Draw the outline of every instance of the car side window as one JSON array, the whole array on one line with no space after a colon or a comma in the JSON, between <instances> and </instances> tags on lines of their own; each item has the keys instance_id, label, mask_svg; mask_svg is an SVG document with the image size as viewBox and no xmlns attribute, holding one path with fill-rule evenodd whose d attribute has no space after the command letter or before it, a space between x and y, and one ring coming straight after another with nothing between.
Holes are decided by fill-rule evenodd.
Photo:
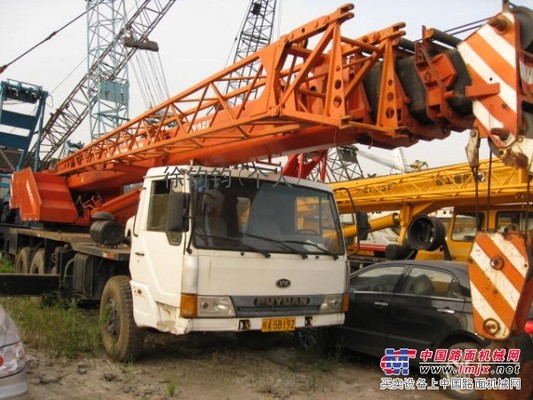
<instances>
[{"instance_id":1,"label":"car side window","mask_svg":"<svg viewBox=\"0 0 533 400\"><path fill-rule=\"evenodd\" d=\"M372 268L367 270L363 270L352 277L350 283L350 290L353 292L369 291L374 292L392 292L394 288L405 268L406 267L400 265L398 266L392 266Z\"/></svg>"},{"instance_id":2,"label":"car side window","mask_svg":"<svg viewBox=\"0 0 533 400\"><path fill-rule=\"evenodd\" d=\"M455 298L462 298L460 287L459 283L453 275L447 272L427 268L413 267L406 280L403 286L402 293L424 296L444 297Z\"/></svg>"}]
</instances>

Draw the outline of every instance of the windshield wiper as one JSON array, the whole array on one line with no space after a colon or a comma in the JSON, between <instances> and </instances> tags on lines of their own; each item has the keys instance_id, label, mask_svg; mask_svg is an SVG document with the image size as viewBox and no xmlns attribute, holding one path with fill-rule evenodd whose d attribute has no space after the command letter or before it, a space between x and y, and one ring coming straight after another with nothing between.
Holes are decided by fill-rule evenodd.
<instances>
[{"instance_id":1,"label":"windshield wiper","mask_svg":"<svg viewBox=\"0 0 533 400\"><path fill-rule=\"evenodd\" d=\"M270 258L271 254L268 252L247 244L237 239L228 237L212 235L203 234L199 233L195 233L196 235L207 238L216 239L220 239L228 241L239 244L248 250L262 254L265 258Z\"/></svg>"},{"instance_id":2,"label":"windshield wiper","mask_svg":"<svg viewBox=\"0 0 533 400\"><path fill-rule=\"evenodd\" d=\"M336 260L337 260L339 256L329 251L325 248L315 243L303 241L289 240L288 240L284 242L291 243L292 243L304 245L309 245L314 247L321 251L323 254L331 256Z\"/></svg>"},{"instance_id":3,"label":"windshield wiper","mask_svg":"<svg viewBox=\"0 0 533 400\"><path fill-rule=\"evenodd\" d=\"M291 252L296 252L304 259L308 258L307 254L303 252L298 252L294 247L286 245L284 241L279 240L268 237L250 234L243 234L247 237L255 238L264 240L273 243L277 244L280 248L287 250Z\"/></svg>"}]
</instances>

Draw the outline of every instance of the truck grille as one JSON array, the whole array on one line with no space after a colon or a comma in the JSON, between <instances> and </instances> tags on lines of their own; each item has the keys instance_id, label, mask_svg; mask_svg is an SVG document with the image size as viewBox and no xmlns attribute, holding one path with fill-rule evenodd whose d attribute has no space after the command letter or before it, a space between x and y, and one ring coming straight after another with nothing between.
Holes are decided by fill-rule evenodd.
<instances>
[{"instance_id":1,"label":"truck grille","mask_svg":"<svg viewBox=\"0 0 533 400\"><path fill-rule=\"evenodd\" d=\"M318 314L320 307L324 299L324 295L312 295L308 296L236 296L232 297L237 317L253 317L276 316L299 315L309 315Z\"/></svg>"}]
</instances>

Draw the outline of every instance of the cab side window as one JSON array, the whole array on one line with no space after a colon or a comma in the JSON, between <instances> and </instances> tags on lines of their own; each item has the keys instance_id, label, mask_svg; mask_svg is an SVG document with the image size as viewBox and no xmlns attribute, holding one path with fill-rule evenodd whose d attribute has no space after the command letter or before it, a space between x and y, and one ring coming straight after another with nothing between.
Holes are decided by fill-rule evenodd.
<instances>
[{"instance_id":1,"label":"cab side window","mask_svg":"<svg viewBox=\"0 0 533 400\"><path fill-rule=\"evenodd\" d=\"M464 241L473 242L477 230L483 230L484 224L484 214L479 213L477 218L475 213L457 213L454 218L453 229L451 236L452 240L457 241Z\"/></svg>"},{"instance_id":2,"label":"cab side window","mask_svg":"<svg viewBox=\"0 0 533 400\"><path fill-rule=\"evenodd\" d=\"M154 231L164 232L166 228L167 212L169 195L171 188L171 183L165 180L163 181L159 181L153 182L150 197L150 202L148 214L147 230Z\"/></svg>"}]
</instances>

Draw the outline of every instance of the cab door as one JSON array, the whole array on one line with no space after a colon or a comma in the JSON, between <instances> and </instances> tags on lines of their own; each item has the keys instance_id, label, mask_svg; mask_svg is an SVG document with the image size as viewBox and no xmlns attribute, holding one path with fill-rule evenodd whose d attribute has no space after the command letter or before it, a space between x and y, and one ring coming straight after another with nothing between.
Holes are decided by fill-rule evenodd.
<instances>
[{"instance_id":1,"label":"cab door","mask_svg":"<svg viewBox=\"0 0 533 400\"><path fill-rule=\"evenodd\" d=\"M139 208L132 231L131 242L130 268L132 281L135 320L153 320L148 326L154 325L153 317L158 314L154 308L156 303L166 304L177 308L180 303L184 247L186 242L184 233L170 234L166 232L169 195L175 186L168 180L147 180L140 199Z\"/></svg>"}]
</instances>

